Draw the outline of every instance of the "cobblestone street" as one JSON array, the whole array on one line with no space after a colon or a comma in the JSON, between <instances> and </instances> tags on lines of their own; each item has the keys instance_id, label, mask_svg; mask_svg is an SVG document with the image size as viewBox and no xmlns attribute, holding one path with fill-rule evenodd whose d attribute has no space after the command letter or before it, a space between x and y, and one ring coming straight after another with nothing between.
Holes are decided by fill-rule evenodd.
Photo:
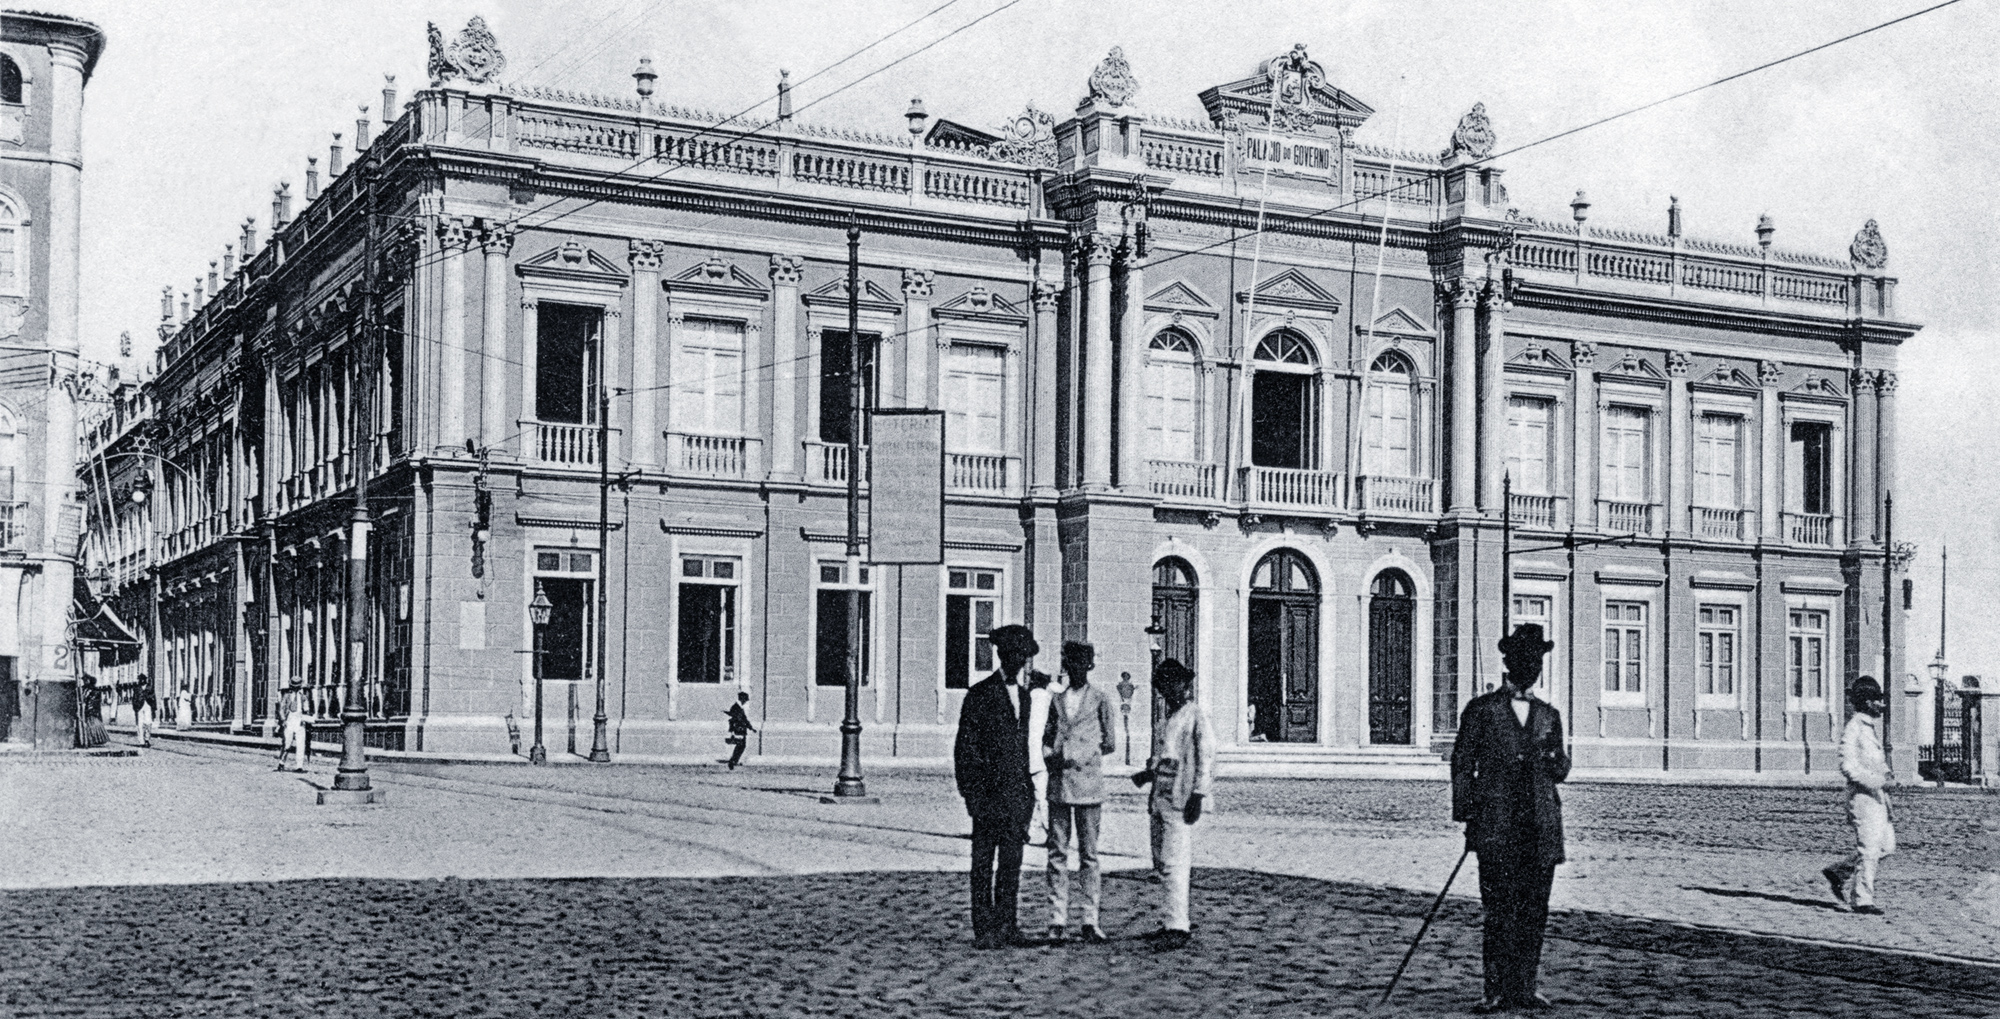
<instances>
[{"instance_id":1,"label":"cobblestone street","mask_svg":"<svg viewBox=\"0 0 2000 1019\"><path fill-rule=\"evenodd\" d=\"M1198 830L1192 950L1156 956L1136 936L1154 925L1137 797L1115 801L1106 822L1105 905L1111 944L971 952L963 901L966 820L944 774L873 773L879 807L825 807L809 796L829 779L820 772L675 768L376 766L390 804L369 810L313 807L310 787L250 753L165 745L136 759L0 766L0 907L18 919L17 940L0 958L0 1011L19 1016L637 1016L1340 1015L1360 1013L1379 993L1459 848L1439 784L1237 780L1218 788L1218 812ZM1908 792L1897 801L1904 851L1884 865L1885 918L1833 912L1815 871L1842 847L1844 823L1831 792L1577 785L1566 790L1573 863L1560 869L1543 988L1570 1015L1990 1015L2000 1011L2000 963L1990 902L1993 799L1966 793ZM1470 863L1390 1006L1376 1014L1453 1015L1477 1001L1480 965L1476 883ZM1030 849L1020 919L1032 931L1041 915L1038 851ZM330 763L314 762L313 782L330 780Z\"/></svg>"}]
</instances>

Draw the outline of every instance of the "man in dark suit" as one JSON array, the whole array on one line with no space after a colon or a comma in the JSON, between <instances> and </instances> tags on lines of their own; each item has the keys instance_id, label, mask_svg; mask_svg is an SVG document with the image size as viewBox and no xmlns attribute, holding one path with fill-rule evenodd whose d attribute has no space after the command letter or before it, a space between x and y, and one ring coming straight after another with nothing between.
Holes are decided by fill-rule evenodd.
<instances>
[{"instance_id":1,"label":"man in dark suit","mask_svg":"<svg viewBox=\"0 0 2000 1019\"><path fill-rule=\"evenodd\" d=\"M992 949L1023 942L1018 930L1016 910L1024 845L1036 798L1029 770L1029 676L1022 671L1039 648L1029 628L1016 624L996 628L987 635L999 658L1001 668L970 688L962 703L954 751L955 778L972 820L971 906L975 948Z\"/></svg>"},{"instance_id":2,"label":"man in dark suit","mask_svg":"<svg viewBox=\"0 0 2000 1019\"><path fill-rule=\"evenodd\" d=\"M1535 990L1554 867L1565 859L1560 800L1555 786L1566 778L1569 768L1559 711L1529 695L1541 674L1544 654L1553 647L1537 624L1522 624L1499 643L1506 669L1501 688L1471 700L1462 715L1451 758L1454 820L1465 822L1468 847L1478 855L1484 922L1484 1000L1472 1010L1483 1015L1507 1008L1546 1009L1551 1005Z\"/></svg>"}]
</instances>

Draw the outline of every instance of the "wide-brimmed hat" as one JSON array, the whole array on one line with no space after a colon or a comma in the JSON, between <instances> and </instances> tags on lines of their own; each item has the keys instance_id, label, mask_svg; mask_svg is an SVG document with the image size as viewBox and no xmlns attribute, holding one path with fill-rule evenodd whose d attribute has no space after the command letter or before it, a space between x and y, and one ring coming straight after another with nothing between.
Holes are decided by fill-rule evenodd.
<instances>
[{"instance_id":1,"label":"wide-brimmed hat","mask_svg":"<svg viewBox=\"0 0 2000 1019\"><path fill-rule=\"evenodd\" d=\"M1556 646L1552 642L1545 640L1542 628L1539 624L1527 623L1517 625L1513 631L1498 642L1498 647L1504 655L1519 652L1531 652L1537 654L1545 654Z\"/></svg>"},{"instance_id":2,"label":"wide-brimmed hat","mask_svg":"<svg viewBox=\"0 0 2000 1019\"><path fill-rule=\"evenodd\" d=\"M1883 690L1877 681L1872 677L1864 675L1858 678L1849 688L1848 695L1850 703L1858 704L1871 700L1879 700L1884 698Z\"/></svg>"},{"instance_id":3,"label":"wide-brimmed hat","mask_svg":"<svg viewBox=\"0 0 2000 1019\"><path fill-rule=\"evenodd\" d=\"M284 688L286 690L303 689L304 685L301 679L293 677Z\"/></svg>"},{"instance_id":4,"label":"wide-brimmed hat","mask_svg":"<svg viewBox=\"0 0 2000 1019\"><path fill-rule=\"evenodd\" d=\"M995 648L1004 649L1009 647L1023 650L1031 656L1039 653L1040 649L1030 628L1020 624L1010 624L992 629L988 634L988 638Z\"/></svg>"},{"instance_id":5,"label":"wide-brimmed hat","mask_svg":"<svg viewBox=\"0 0 2000 1019\"><path fill-rule=\"evenodd\" d=\"M1163 688L1174 685L1194 682L1195 672L1174 658L1165 658L1154 669L1155 685Z\"/></svg>"}]
</instances>

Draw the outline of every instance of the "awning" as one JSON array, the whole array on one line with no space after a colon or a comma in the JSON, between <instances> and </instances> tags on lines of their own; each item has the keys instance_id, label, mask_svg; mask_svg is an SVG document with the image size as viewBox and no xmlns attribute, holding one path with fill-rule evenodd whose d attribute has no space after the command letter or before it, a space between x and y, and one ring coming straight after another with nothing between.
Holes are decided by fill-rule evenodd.
<instances>
[{"instance_id":1,"label":"awning","mask_svg":"<svg viewBox=\"0 0 2000 1019\"><path fill-rule=\"evenodd\" d=\"M80 572L73 583L73 600L72 611L74 640L80 649L108 649L143 646L131 630L117 615L109 603L98 600L91 593Z\"/></svg>"}]
</instances>

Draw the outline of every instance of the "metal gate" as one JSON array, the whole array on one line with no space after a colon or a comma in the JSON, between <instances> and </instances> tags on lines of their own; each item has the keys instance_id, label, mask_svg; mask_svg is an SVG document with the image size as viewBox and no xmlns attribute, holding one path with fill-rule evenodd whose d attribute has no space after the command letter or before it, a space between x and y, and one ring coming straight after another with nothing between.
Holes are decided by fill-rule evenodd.
<instances>
[{"instance_id":1,"label":"metal gate","mask_svg":"<svg viewBox=\"0 0 2000 1019\"><path fill-rule=\"evenodd\" d=\"M1941 683L1936 690L1934 743L1929 749L1931 778L1938 781L1968 783L1981 771L1980 751L1982 731L1981 700L1979 690L1949 691Z\"/></svg>"}]
</instances>

